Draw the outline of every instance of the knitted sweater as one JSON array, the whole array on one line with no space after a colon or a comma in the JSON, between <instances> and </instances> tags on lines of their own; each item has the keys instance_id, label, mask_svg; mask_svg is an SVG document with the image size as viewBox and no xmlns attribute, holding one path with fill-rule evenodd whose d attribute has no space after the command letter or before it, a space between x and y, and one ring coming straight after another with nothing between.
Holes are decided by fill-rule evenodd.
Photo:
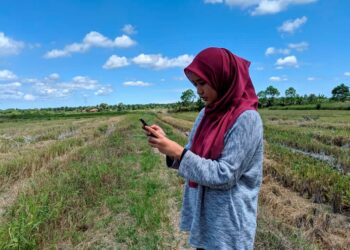
<instances>
[{"instance_id":1,"label":"knitted sweater","mask_svg":"<svg viewBox=\"0 0 350 250\"><path fill-rule=\"evenodd\" d=\"M168 167L178 169L178 174L186 179L183 192L183 201L180 222L180 230L189 231L189 244L196 248L215 249L253 249L256 229L258 195L262 179L263 147L263 127L259 113L250 109L242 113L231 128L226 133L224 139L224 148L220 157L216 160L206 159L195 154L189 150L185 153L180 161L172 161L167 157ZM204 114L203 108L197 117L190 134L188 143L185 148L190 149L195 132ZM198 188L188 187L188 179L198 183Z\"/></svg>"}]
</instances>

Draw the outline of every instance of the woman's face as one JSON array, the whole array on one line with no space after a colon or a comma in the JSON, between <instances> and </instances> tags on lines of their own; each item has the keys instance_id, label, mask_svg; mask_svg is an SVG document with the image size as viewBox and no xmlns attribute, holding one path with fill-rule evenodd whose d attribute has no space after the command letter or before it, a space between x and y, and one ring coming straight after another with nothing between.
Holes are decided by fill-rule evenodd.
<instances>
[{"instance_id":1,"label":"woman's face","mask_svg":"<svg viewBox=\"0 0 350 250\"><path fill-rule=\"evenodd\" d=\"M189 72L186 75L196 88L197 90L197 94L201 97L205 104L205 106L207 106L213 104L218 98L216 90L211 87L210 85L193 73Z\"/></svg>"}]
</instances>

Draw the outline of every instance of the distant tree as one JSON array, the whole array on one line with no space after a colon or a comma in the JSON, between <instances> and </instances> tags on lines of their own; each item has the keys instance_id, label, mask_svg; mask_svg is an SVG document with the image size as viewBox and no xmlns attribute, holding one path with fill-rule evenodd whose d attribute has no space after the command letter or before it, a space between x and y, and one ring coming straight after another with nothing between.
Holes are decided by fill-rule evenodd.
<instances>
[{"instance_id":1,"label":"distant tree","mask_svg":"<svg viewBox=\"0 0 350 250\"><path fill-rule=\"evenodd\" d=\"M286 102L287 105L295 104L296 102L296 98L297 94L295 89L293 87L289 87L285 92Z\"/></svg>"},{"instance_id":2,"label":"distant tree","mask_svg":"<svg viewBox=\"0 0 350 250\"><path fill-rule=\"evenodd\" d=\"M285 92L285 96L291 98L295 98L297 94L295 89L293 87L289 87Z\"/></svg>"},{"instance_id":3,"label":"distant tree","mask_svg":"<svg viewBox=\"0 0 350 250\"><path fill-rule=\"evenodd\" d=\"M267 102L266 93L265 91L259 91L257 94L257 95L259 99L259 107L265 107L267 106Z\"/></svg>"},{"instance_id":4,"label":"distant tree","mask_svg":"<svg viewBox=\"0 0 350 250\"><path fill-rule=\"evenodd\" d=\"M181 96L181 101L183 106L185 107L189 107L194 101L196 96L193 90L189 89L185 91L184 91Z\"/></svg>"},{"instance_id":5,"label":"distant tree","mask_svg":"<svg viewBox=\"0 0 350 250\"><path fill-rule=\"evenodd\" d=\"M101 103L98 108L99 110L104 111L102 110L107 110L109 105L106 103Z\"/></svg>"},{"instance_id":6,"label":"distant tree","mask_svg":"<svg viewBox=\"0 0 350 250\"><path fill-rule=\"evenodd\" d=\"M332 91L332 99L336 100L337 101L345 101L349 96L349 87L342 83L342 84L335 87Z\"/></svg>"},{"instance_id":7,"label":"distant tree","mask_svg":"<svg viewBox=\"0 0 350 250\"><path fill-rule=\"evenodd\" d=\"M267 106L271 106L275 104L275 97L277 97L281 94L280 93L277 88L276 88L271 85L267 87L265 91L267 99L267 103L268 101Z\"/></svg>"},{"instance_id":8,"label":"distant tree","mask_svg":"<svg viewBox=\"0 0 350 250\"><path fill-rule=\"evenodd\" d=\"M266 98L266 92L264 91L259 91L257 94L258 98L261 99Z\"/></svg>"},{"instance_id":9,"label":"distant tree","mask_svg":"<svg viewBox=\"0 0 350 250\"><path fill-rule=\"evenodd\" d=\"M197 110L201 110L205 105L205 104L201 98L198 98L196 102L196 104Z\"/></svg>"},{"instance_id":10,"label":"distant tree","mask_svg":"<svg viewBox=\"0 0 350 250\"><path fill-rule=\"evenodd\" d=\"M317 96L316 95L312 93L313 94L310 94L307 98L307 102L311 104L313 104L317 102Z\"/></svg>"},{"instance_id":11,"label":"distant tree","mask_svg":"<svg viewBox=\"0 0 350 250\"><path fill-rule=\"evenodd\" d=\"M121 102L117 104L117 111L123 111L125 109L125 105Z\"/></svg>"}]
</instances>

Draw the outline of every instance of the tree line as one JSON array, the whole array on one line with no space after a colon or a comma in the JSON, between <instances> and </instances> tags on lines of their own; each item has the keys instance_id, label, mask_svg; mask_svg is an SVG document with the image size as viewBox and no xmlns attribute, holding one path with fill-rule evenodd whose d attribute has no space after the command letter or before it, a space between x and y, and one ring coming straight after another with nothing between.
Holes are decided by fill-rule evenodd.
<instances>
[{"instance_id":1,"label":"tree line","mask_svg":"<svg viewBox=\"0 0 350 250\"><path fill-rule=\"evenodd\" d=\"M152 103L150 104L124 104L121 102L115 105L111 105L104 103L92 106L64 107L33 109L22 110L18 109L9 109L1 111L2 114L15 114L19 115L24 112L24 113L28 112L41 113L46 112L50 113L71 112L93 112L124 111L141 110L166 109L174 112L187 111L196 111L200 110L204 107L204 103L201 98L198 97L192 89L183 91L179 101L175 103L163 104ZM328 98L321 94L299 95L294 87L290 87L285 91L284 96L280 96L281 94L277 88L271 85L264 90L260 91L257 93L259 100L259 108L265 108L283 106L316 104L315 108L321 108L321 105L325 103L350 101L349 87L343 83L332 89L332 97Z\"/></svg>"},{"instance_id":2,"label":"tree line","mask_svg":"<svg viewBox=\"0 0 350 250\"><path fill-rule=\"evenodd\" d=\"M329 98L324 95L320 94L299 95L294 87L290 87L285 91L284 96L280 96L281 94L279 90L275 87L271 85L264 90L258 92L257 95L259 99L259 108L266 108L276 106L303 105L315 104L315 108L321 108L321 104L335 102L341 102L350 101L349 87L343 83L333 88L332 92L332 96ZM190 89L183 92L181 97L181 101L175 106L175 110L177 111L200 110L204 105L201 99L196 97L195 93Z\"/></svg>"}]
</instances>

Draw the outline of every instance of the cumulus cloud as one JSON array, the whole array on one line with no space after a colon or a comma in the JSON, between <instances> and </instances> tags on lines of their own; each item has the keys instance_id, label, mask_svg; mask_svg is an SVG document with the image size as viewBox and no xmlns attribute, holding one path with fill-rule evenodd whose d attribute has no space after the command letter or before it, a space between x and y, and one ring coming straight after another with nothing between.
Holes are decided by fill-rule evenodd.
<instances>
[{"instance_id":1,"label":"cumulus cloud","mask_svg":"<svg viewBox=\"0 0 350 250\"><path fill-rule=\"evenodd\" d=\"M3 99L19 99L23 98L24 94L24 93L20 91L20 87L23 85L19 82L11 82L13 83L0 84L0 100Z\"/></svg>"},{"instance_id":2,"label":"cumulus cloud","mask_svg":"<svg viewBox=\"0 0 350 250\"><path fill-rule=\"evenodd\" d=\"M127 58L125 57L120 57L116 55L112 55L103 66L103 68L108 69L118 68L127 66L131 63L129 63Z\"/></svg>"},{"instance_id":3,"label":"cumulus cloud","mask_svg":"<svg viewBox=\"0 0 350 250\"><path fill-rule=\"evenodd\" d=\"M25 94L23 97L24 100L29 101L33 101L37 98L33 95L31 94Z\"/></svg>"},{"instance_id":4,"label":"cumulus cloud","mask_svg":"<svg viewBox=\"0 0 350 250\"><path fill-rule=\"evenodd\" d=\"M211 4L219 4L223 3L231 7L239 7L243 9L248 9L251 15L262 15L275 14L285 10L290 6L293 5L299 5L312 3L318 1L316 0L204 0L204 3Z\"/></svg>"},{"instance_id":5,"label":"cumulus cloud","mask_svg":"<svg viewBox=\"0 0 350 250\"><path fill-rule=\"evenodd\" d=\"M222 0L204 0L205 3L211 3L212 4L221 3L225 2Z\"/></svg>"},{"instance_id":6,"label":"cumulus cloud","mask_svg":"<svg viewBox=\"0 0 350 250\"><path fill-rule=\"evenodd\" d=\"M304 16L300 18L296 18L295 20L288 20L283 23L278 29L281 32L288 33L292 34L293 33L304 24L307 22L307 18L308 17Z\"/></svg>"},{"instance_id":7,"label":"cumulus cloud","mask_svg":"<svg viewBox=\"0 0 350 250\"><path fill-rule=\"evenodd\" d=\"M59 80L60 77L58 73L53 73L51 74L45 78L46 80L51 81L55 81Z\"/></svg>"},{"instance_id":8,"label":"cumulus cloud","mask_svg":"<svg viewBox=\"0 0 350 250\"><path fill-rule=\"evenodd\" d=\"M308 49L309 44L306 42L302 42L298 43L292 43L288 45L289 48L301 52Z\"/></svg>"},{"instance_id":9,"label":"cumulus cloud","mask_svg":"<svg viewBox=\"0 0 350 250\"><path fill-rule=\"evenodd\" d=\"M188 65L193 60L193 56L191 55L186 54L173 58L164 57L160 54L144 54L142 53L132 59L132 62L142 67L148 67L156 69L161 69L175 67L184 67Z\"/></svg>"},{"instance_id":10,"label":"cumulus cloud","mask_svg":"<svg viewBox=\"0 0 350 250\"><path fill-rule=\"evenodd\" d=\"M28 101L32 101L38 99L60 98L69 96L76 92L83 91L83 93L90 92L96 95L107 95L113 92L113 87L109 84L103 84L98 81L87 76L74 76L71 80L67 81L59 81L60 77L58 73L53 73L41 79L31 78L22 80L26 83L24 87L21 82L17 81L4 84L0 84L0 99L16 99Z\"/></svg>"},{"instance_id":11,"label":"cumulus cloud","mask_svg":"<svg viewBox=\"0 0 350 250\"><path fill-rule=\"evenodd\" d=\"M297 59L293 54L292 56L288 56L284 58L281 58L277 59L276 64L277 66L282 67L287 66L294 67L298 67L298 63Z\"/></svg>"},{"instance_id":12,"label":"cumulus cloud","mask_svg":"<svg viewBox=\"0 0 350 250\"><path fill-rule=\"evenodd\" d=\"M113 90L111 86L109 85L107 86L103 86L98 89L94 94L100 96L105 96L113 92Z\"/></svg>"},{"instance_id":13,"label":"cumulus cloud","mask_svg":"<svg viewBox=\"0 0 350 250\"><path fill-rule=\"evenodd\" d=\"M25 45L23 42L14 40L12 38L8 37L2 32L0 32L0 56L12 55L16 55L17 54L23 49Z\"/></svg>"},{"instance_id":14,"label":"cumulus cloud","mask_svg":"<svg viewBox=\"0 0 350 250\"><path fill-rule=\"evenodd\" d=\"M290 54L290 49L278 49L274 47L270 47L266 49L265 54L267 56L277 54L282 54L286 55Z\"/></svg>"},{"instance_id":15,"label":"cumulus cloud","mask_svg":"<svg viewBox=\"0 0 350 250\"><path fill-rule=\"evenodd\" d=\"M346 76L350 76L350 72L345 72L344 75Z\"/></svg>"},{"instance_id":16,"label":"cumulus cloud","mask_svg":"<svg viewBox=\"0 0 350 250\"><path fill-rule=\"evenodd\" d=\"M109 48L127 48L132 46L136 44L136 42L126 35L119 36L112 40L95 31L91 31L84 37L82 43L75 43L65 46L64 49L55 49L50 51L46 53L44 57L49 59L52 58L65 57L69 56L74 53L83 53L87 51L92 47Z\"/></svg>"},{"instance_id":17,"label":"cumulus cloud","mask_svg":"<svg viewBox=\"0 0 350 250\"><path fill-rule=\"evenodd\" d=\"M2 81L13 80L17 78L17 76L12 72L8 70L0 70L0 81Z\"/></svg>"},{"instance_id":18,"label":"cumulus cloud","mask_svg":"<svg viewBox=\"0 0 350 250\"><path fill-rule=\"evenodd\" d=\"M272 76L268 79L271 81L277 81L275 82L283 81L287 81L288 80L287 77L283 76L282 77L278 76Z\"/></svg>"},{"instance_id":19,"label":"cumulus cloud","mask_svg":"<svg viewBox=\"0 0 350 250\"><path fill-rule=\"evenodd\" d=\"M292 43L288 44L288 48L286 48L280 49L282 48L269 47L266 49L265 54L267 56L278 54L289 55L293 50L296 51L301 52L308 49L309 44L306 42L301 42L299 43Z\"/></svg>"},{"instance_id":20,"label":"cumulus cloud","mask_svg":"<svg viewBox=\"0 0 350 250\"><path fill-rule=\"evenodd\" d=\"M145 87L150 86L153 84L141 81L127 81L122 84L125 86L136 86Z\"/></svg>"},{"instance_id":21,"label":"cumulus cloud","mask_svg":"<svg viewBox=\"0 0 350 250\"><path fill-rule=\"evenodd\" d=\"M307 80L309 81L313 81L317 79L314 77L308 77Z\"/></svg>"},{"instance_id":22,"label":"cumulus cloud","mask_svg":"<svg viewBox=\"0 0 350 250\"><path fill-rule=\"evenodd\" d=\"M122 31L127 34L130 35L137 33L137 32L134 26L130 24L126 24L123 28Z\"/></svg>"}]
</instances>

